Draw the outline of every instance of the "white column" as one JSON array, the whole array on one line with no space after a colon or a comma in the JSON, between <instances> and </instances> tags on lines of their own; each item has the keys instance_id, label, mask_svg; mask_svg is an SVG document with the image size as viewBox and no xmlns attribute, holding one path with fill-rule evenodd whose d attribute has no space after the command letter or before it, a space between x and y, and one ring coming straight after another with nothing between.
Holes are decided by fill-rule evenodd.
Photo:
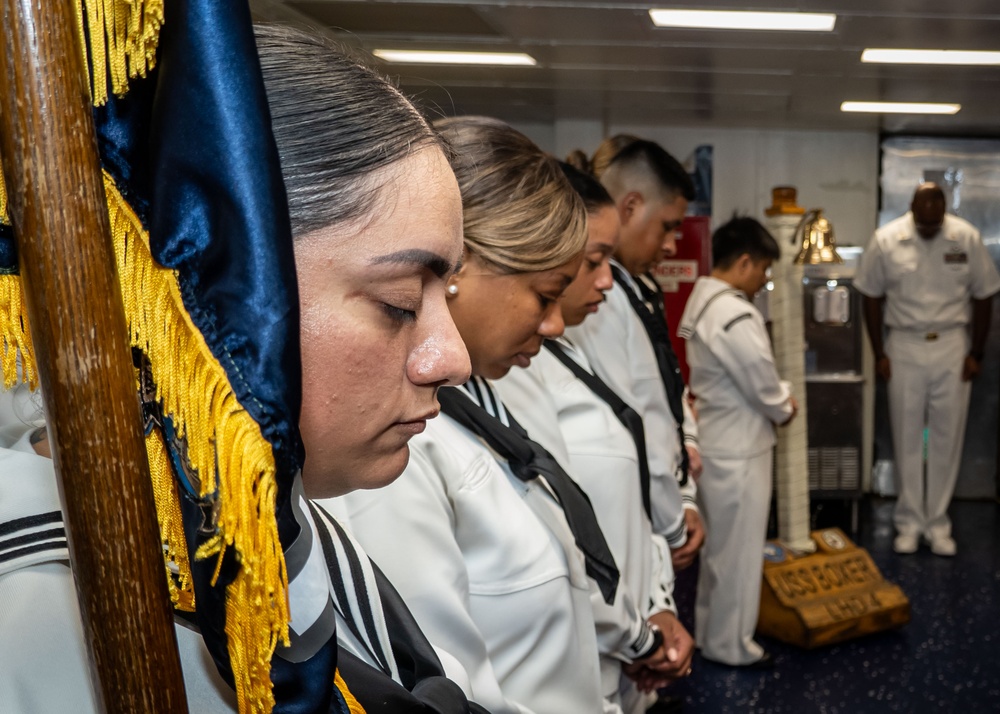
<instances>
[{"instance_id":1,"label":"white column","mask_svg":"<svg viewBox=\"0 0 1000 714\"><path fill-rule=\"evenodd\" d=\"M772 267L773 290L769 298L775 361L780 377L792 384L792 391L799 405L798 414L787 427L778 427L775 460L777 511L779 539L792 550L812 552L816 547L810 536L810 514L809 509L807 409L805 370L805 351L802 284L803 267L793 264L800 248L791 241L802 215L779 215L766 218L765 225L781 246L782 256Z\"/></svg>"}]
</instances>

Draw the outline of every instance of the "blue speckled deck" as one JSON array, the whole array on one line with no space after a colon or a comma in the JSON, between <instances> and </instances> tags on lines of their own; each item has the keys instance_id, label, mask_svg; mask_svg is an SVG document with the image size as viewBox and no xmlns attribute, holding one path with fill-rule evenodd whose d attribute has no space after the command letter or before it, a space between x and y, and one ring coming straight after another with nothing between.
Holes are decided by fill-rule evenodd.
<instances>
[{"instance_id":1,"label":"blue speckled deck","mask_svg":"<svg viewBox=\"0 0 1000 714\"><path fill-rule=\"evenodd\" d=\"M959 554L954 559L934 556L924 544L916 554L905 556L892 553L891 500L876 499L862 504L859 531L853 538L867 549L886 579L899 585L911 600L912 622L898 631L879 633L841 644L810 651L765 638L759 640L775 657L777 667L767 672L740 671L709 663L696 656L691 676L666 691L686 699L688 713L842 714L952 712L963 714L1000 711L1000 506L992 502L954 502L950 511ZM694 572L685 571L678 579L677 594L682 620L693 634ZM847 532L850 520L820 526L838 525Z\"/></svg>"}]
</instances>

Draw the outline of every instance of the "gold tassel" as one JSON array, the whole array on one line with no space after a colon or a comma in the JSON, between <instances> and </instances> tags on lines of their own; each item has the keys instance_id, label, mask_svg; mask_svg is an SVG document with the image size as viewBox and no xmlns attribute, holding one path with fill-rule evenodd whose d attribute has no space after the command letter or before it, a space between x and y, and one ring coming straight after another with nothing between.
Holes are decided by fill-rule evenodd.
<instances>
[{"instance_id":1,"label":"gold tassel","mask_svg":"<svg viewBox=\"0 0 1000 714\"><path fill-rule=\"evenodd\" d=\"M38 377L27 317L24 309L22 284L20 275L0 275L0 364L2 362L3 384L6 389L10 389L20 381L26 382L33 391L38 386ZM22 374L20 380L17 372L18 356L19 354Z\"/></svg>"},{"instance_id":2,"label":"gold tassel","mask_svg":"<svg viewBox=\"0 0 1000 714\"><path fill-rule=\"evenodd\" d=\"M169 592L173 606L177 609L188 612L195 612L195 595L180 506L178 486L162 432L155 427L146 438L146 442L150 471L164 554Z\"/></svg>"},{"instance_id":3,"label":"gold tassel","mask_svg":"<svg viewBox=\"0 0 1000 714\"><path fill-rule=\"evenodd\" d=\"M111 90L119 96L127 92L129 79L144 77L155 67L159 30L163 23L163 0L83 0L77 7L78 31L85 54L89 56L92 68L91 87L92 99L95 106L103 105L108 99L108 80L110 74Z\"/></svg>"},{"instance_id":4,"label":"gold tassel","mask_svg":"<svg viewBox=\"0 0 1000 714\"><path fill-rule=\"evenodd\" d=\"M340 691L348 707L350 714L366 714L362 705L358 702L350 691L345 681L341 675L338 668L335 674L335 688Z\"/></svg>"},{"instance_id":5,"label":"gold tassel","mask_svg":"<svg viewBox=\"0 0 1000 714\"><path fill-rule=\"evenodd\" d=\"M285 563L278 536L275 511L277 487L273 451L255 422L237 400L228 378L184 308L175 272L157 266L148 249L148 237L139 220L117 190L112 178L105 172L104 179L124 305L132 344L150 357L158 398L166 415L172 419L179 438L186 438L189 460L198 477L201 497L211 496L218 487L218 536L200 547L195 558L222 557L227 547L235 548L241 570L227 592L227 635L240 712L269 712L273 706L269 662L278 643L288 645L289 612Z\"/></svg>"},{"instance_id":6,"label":"gold tassel","mask_svg":"<svg viewBox=\"0 0 1000 714\"><path fill-rule=\"evenodd\" d=\"M4 389L10 389L21 381L27 382L33 391L38 386L38 378L29 325L24 305L23 285L20 276L16 274L0 274L0 367ZM8 210L8 198L2 175L0 173L0 223L10 225ZM18 375L18 354L20 356L22 375Z\"/></svg>"},{"instance_id":7,"label":"gold tassel","mask_svg":"<svg viewBox=\"0 0 1000 714\"><path fill-rule=\"evenodd\" d=\"M8 198L2 173L0 171L0 222L6 225L10 225L10 219L8 213Z\"/></svg>"}]
</instances>

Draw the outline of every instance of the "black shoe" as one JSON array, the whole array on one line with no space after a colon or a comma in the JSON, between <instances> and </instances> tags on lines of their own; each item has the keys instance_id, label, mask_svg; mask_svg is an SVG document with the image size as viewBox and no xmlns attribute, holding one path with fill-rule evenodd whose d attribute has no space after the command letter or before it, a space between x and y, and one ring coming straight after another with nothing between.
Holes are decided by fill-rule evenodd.
<instances>
[{"instance_id":1,"label":"black shoe","mask_svg":"<svg viewBox=\"0 0 1000 714\"><path fill-rule=\"evenodd\" d=\"M666 695L661 695L657 701L646 710L646 714L678 714L684 710L684 699L678 697L674 697Z\"/></svg>"},{"instance_id":2,"label":"black shoe","mask_svg":"<svg viewBox=\"0 0 1000 714\"><path fill-rule=\"evenodd\" d=\"M775 665L773 656L765 650L763 654L758 660L745 664L734 665L716 661L702 655L702 659L715 664L735 669L746 670L766 670L773 669Z\"/></svg>"}]
</instances>

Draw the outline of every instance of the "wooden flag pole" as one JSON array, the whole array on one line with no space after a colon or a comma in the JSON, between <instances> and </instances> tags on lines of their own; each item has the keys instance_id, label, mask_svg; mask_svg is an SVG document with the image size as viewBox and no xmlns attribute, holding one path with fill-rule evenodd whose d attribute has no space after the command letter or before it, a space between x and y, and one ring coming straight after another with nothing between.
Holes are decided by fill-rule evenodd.
<instances>
[{"instance_id":1,"label":"wooden flag pole","mask_svg":"<svg viewBox=\"0 0 1000 714\"><path fill-rule=\"evenodd\" d=\"M94 131L87 74L76 26L74 0L0 0L3 31L0 58L0 153L9 196L10 216L17 236L26 304L42 386L84 629L98 701L108 713L187 712L187 708L142 432L140 414Z\"/></svg>"}]
</instances>

